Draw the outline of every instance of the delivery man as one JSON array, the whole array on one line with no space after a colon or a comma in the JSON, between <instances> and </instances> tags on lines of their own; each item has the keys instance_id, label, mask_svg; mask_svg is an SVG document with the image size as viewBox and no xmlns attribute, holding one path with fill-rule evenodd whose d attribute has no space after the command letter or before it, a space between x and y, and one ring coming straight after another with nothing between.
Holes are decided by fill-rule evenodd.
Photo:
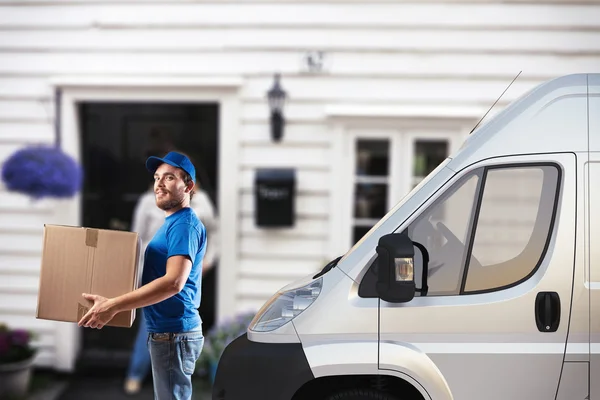
<instances>
[{"instance_id":1,"label":"delivery man","mask_svg":"<svg viewBox=\"0 0 600 400\"><path fill-rule=\"evenodd\" d=\"M140 308L144 307L144 315L149 335L148 343L151 359L155 395L157 400L170 399L182 400L191 398L192 390L191 377L204 343L201 318L197 310L200 304L201 290L201 268L207 244L206 229L189 205L195 184L195 167L185 155L171 151L163 158L149 157L146 163L147 169L154 174L154 190L157 207L165 211L165 221L147 246L144 258L142 286L136 290L112 299L93 294L83 294L84 298L93 302L93 307L79 321L78 326L101 329L119 312Z\"/></svg>"}]
</instances>

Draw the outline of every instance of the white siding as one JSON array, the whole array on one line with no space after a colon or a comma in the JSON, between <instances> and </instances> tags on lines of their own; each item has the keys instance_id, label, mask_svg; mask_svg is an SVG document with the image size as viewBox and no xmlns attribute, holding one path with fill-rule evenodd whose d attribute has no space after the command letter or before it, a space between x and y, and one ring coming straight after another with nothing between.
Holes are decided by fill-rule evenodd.
<instances>
[{"instance_id":1,"label":"white siding","mask_svg":"<svg viewBox=\"0 0 600 400\"><path fill-rule=\"evenodd\" d=\"M242 76L239 155L234 161L239 171L239 210L220 210L239 216L238 265L224 266L235 269L235 309L257 309L274 291L295 279L312 273L326 264L334 231L332 210L340 206L330 191L336 183L334 160L341 160L339 137L334 134L326 111L349 105L359 112L388 110L391 115L401 108L406 112L433 112L446 109L461 110L476 121L520 70L524 72L498 105L498 109L543 80L567 73L595 71L600 63L600 2L596 1L525 1L459 0L431 1L280 1L138 1L108 2L76 0L67 3L51 0L0 1L0 162L26 143L51 143L54 139L54 94L49 80L65 75L106 78ZM49 201L34 202L0 188L0 320L40 331L41 364L51 365L56 359L57 324L34 319L43 223L55 222L57 206ZM253 181L256 167L295 167L298 173L297 222L294 228L272 232L254 226ZM285 112L287 125L283 142L274 144L270 141L268 108L265 97L275 72L283 73L282 84L290 97ZM303 61L306 50L324 50L324 71L310 74Z\"/></svg>"},{"instance_id":2,"label":"white siding","mask_svg":"<svg viewBox=\"0 0 600 400\"><path fill-rule=\"evenodd\" d=\"M187 51L175 53L122 52L82 53L75 51L52 53L27 51L5 51L0 54L0 74L9 74L19 71L24 75L101 74L129 75L142 74L171 75L175 64L181 75L237 75L270 76L275 70L287 74L296 74L302 71L302 55L295 51L217 51L213 50L199 54ZM327 54L328 73L343 76L415 77L440 78L466 77L511 79L518 71L523 70L531 77L544 79L564 74L593 70L600 60L598 53L573 55L541 54L460 54L437 53L369 52L352 51L348 52L332 52ZM74 62L78 57L85 58L85 63Z\"/></svg>"},{"instance_id":3,"label":"white siding","mask_svg":"<svg viewBox=\"0 0 600 400\"><path fill-rule=\"evenodd\" d=\"M300 48L318 48L323 50L376 52L380 51L462 53L516 53L533 54L537 53L570 54L597 52L600 48L598 32L538 31L525 31L519 34L521 40L517 42L506 40L507 31L490 30L480 32L474 36L467 30L452 30L440 35L437 30L415 32L384 27L366 30L356 27L331 30L326 27L294 30L278 28L267 29L253 28L218 28L208 26L201 30L187 28L161 31L149 28L134 28L125 37L121 31L84 31L73 37L71 31L45 30L35 27L28 31L13 30L0 33L0 48L4 50L31 51L79 51L88 53L109 52L157 52L174 53L186 51L199 51L222 50L236 51L260 50L269 51L288 50L295 51Z\"/></svg>"}]
</instances>

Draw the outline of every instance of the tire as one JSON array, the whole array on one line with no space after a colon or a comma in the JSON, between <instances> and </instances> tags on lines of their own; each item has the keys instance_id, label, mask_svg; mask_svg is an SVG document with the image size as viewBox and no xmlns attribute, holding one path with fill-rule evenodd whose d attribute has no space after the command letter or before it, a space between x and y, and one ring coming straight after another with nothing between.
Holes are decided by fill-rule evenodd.
<instances>
[{"instance_id":1,"label":"tire","mask_svg":"<svg viewBox=\"0 0 600 400\"><path fill-rule=\"evenodd\" d=\"M380 392L372 389L352 389L350 390L346 390L329 396L326 400L399 400L395 396L385 393Z\"/></svg>"}]
</instances>

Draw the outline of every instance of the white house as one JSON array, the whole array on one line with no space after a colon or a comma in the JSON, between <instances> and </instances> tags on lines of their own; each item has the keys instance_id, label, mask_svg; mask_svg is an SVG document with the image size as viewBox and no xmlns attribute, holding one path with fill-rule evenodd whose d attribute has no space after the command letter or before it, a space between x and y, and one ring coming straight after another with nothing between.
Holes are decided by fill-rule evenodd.
<instances>
[{"instance_id":1,"label":"white house","mask_svg":"<svg viewBox=\"0 0 600 400\"><path fill-rule=\"evenodd\" d=\"M77 105L81 102L210 102L219 104L218 162L219 212L222 224L218 309L220 319L248 309L256 309L279 288L324 266L327 261L344 252L411 188L434 164L460 147L463 140L521 70L521 74L487 117L542 81L574 72L597 72L600 65L600 1L536 0L495 1L491 0L269 1L260 0L216 1L201 0L104 2L89 0L0 0L0 161L28 143L53 143L57 127L64 151L81 160L81 128ZM0 321L40 332L38 365L71 371L80 348L81 331L75 325L35 319L43 223L81 224L80 200L32 202L3 188L0 192ZM297 175L296 224L293 228L261 229L254 224L254 178L256 169L267 167L295 168ZM286 122L282 142L271 141L269 109L265 94L272 87L274 73L281 73L281 84L289 97L284 110Z\"/></svg>"}]
</instances>

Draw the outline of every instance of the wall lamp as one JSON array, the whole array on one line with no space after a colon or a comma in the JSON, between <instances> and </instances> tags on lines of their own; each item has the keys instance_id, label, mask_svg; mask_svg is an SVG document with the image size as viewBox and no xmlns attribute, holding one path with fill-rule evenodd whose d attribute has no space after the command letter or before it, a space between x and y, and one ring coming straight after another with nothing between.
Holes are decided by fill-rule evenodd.
<instances>
[{"instance_id":1,"label":"wall lamp","mask_svg":"<svg viewBox=\"0 0 600 400\"><path fill-rule=\"evenodd\" d=\"M276 74L274 78L274 83L272 88L267 93L268 101L271 114L270 119L272 140L277 142L282 140L285 123L283 114L283 110L287 95L280 85L280 74Z\"/></svg>"}]
</instances>

